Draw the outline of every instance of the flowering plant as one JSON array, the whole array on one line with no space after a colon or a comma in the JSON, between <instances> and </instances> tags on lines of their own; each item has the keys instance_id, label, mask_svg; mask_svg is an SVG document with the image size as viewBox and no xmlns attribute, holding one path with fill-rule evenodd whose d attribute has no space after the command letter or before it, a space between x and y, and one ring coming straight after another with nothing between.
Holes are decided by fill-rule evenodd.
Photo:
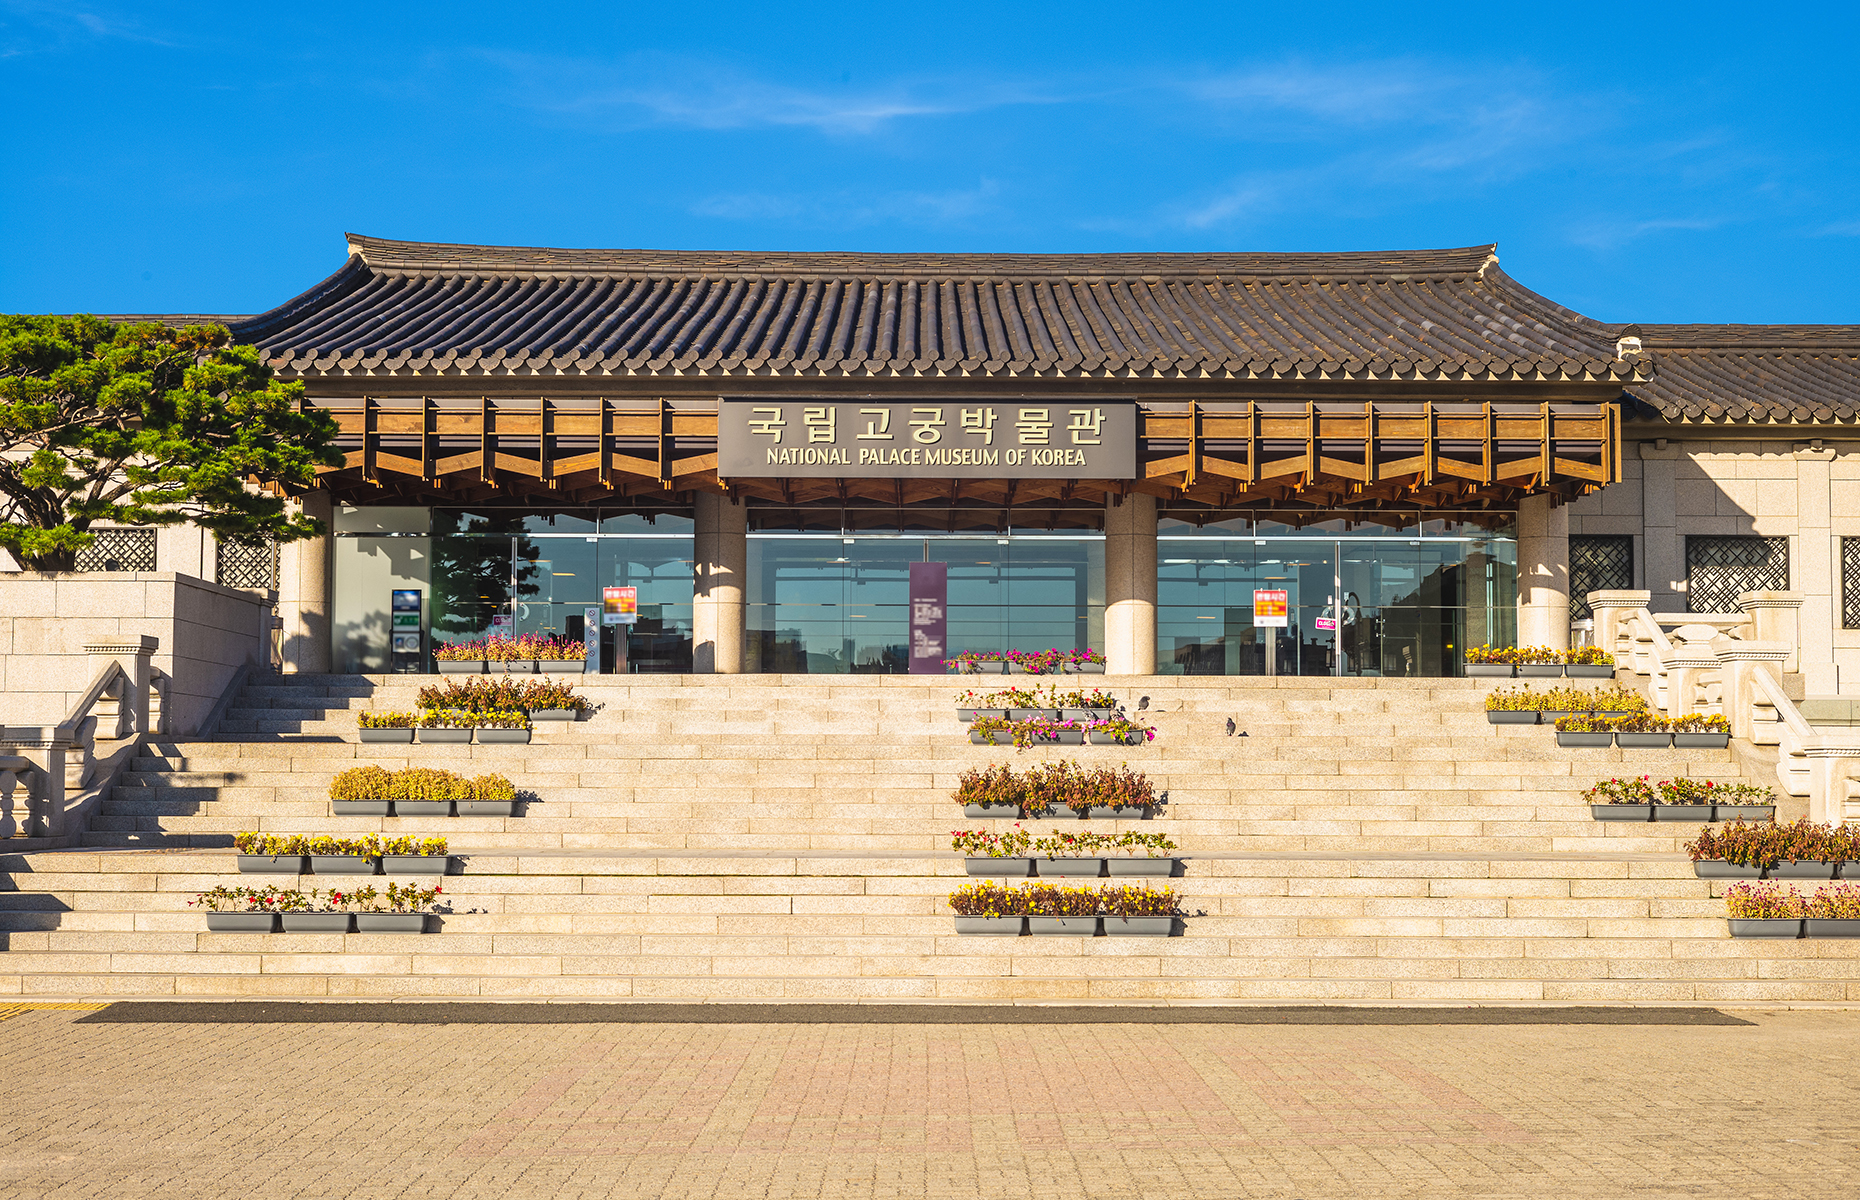
<instances>
[{"instance_id":1,"label":"flowering plant","mask_svg":"<svg viewBox=\"0 0 1860 1200\"><path fill-rule=\"evenodd\" d=\"M1597 782L1584 793L1585 800L1591 804L1650 804L1655 802L1654 791L1649 781L1650 777L1644 775L1634 779L1624 780L1617 778Z\"/></svg>"},{"instance_id":2,"label":"flowering plant","mask_svg":"<svg viewBox=\"0 0 1860 1200\"><path fill-rule=\"evenodd\" d=\"M367 729L411 729L416 723L416 714L409 712L379 712L361 711L357 713L357 727Z\"/></svg>"},{"instance_id":3,"label":"flowering plant","mask_svg":"<svg viewBox=\"0 0 1860 1200\"><path fill-rule=\"evenodd\" d=\"M964 673L975 673L977 666L984 662L999 662L1004 659L1000 652L965 652L944 661L945 668L953 668Z\"/></svg>"},{"instance_id":4,"label":"flowering plant","mask_svg":"<svg viewBox=\"0 0 1860 1200\"><path fill-rule=\"evenodd\" d=\"M527 714L517 710L485 710L474 714L474 725L479 728L506 729L529 729L531 724Z\"/></svg>"},{"instance_id":5,"label":"flowering plant","mask_svg":"<svg viewBox=\"0 0 1860 1200\"><path fill-rule=\"evenodd\" d=\"M429 857L444 856L448 855L448 841L442 837L433 837L421 839L408 835L383 841L378 844L378 852L384 855Z\"/></svg>"},{"instance_id":6,"label":"flowering plant","mask_svg":"<svg viewBox=\"0 0 1860 1200\"><path fill-rule=\"evenodd\" d=\"M1669 721L1672 731L1676 733L1731 733L1730 725L1727 719L1720 715L1694 714Z\"/></svg>"},{"instance_id":7,"label":"flowering plant","mask_svg":"<svg viewBox=\"0 0 1860 1200\"><path fill-rule=\"evenodd\" d=\"M1139 885L1113 885L1101 889L1098 899L1098 910L1107 917L1161 916L1180 915L1179 896L1170 886Z\"/></svg>"},{"instance_id":8,"label":"flowering plant","mask_svg":"<svg viewBox=\"0 0 1860 1200\"><path fill-rule=\"evenodd\" d=\"M1615 728L1612 718L1591 716L1586 714L1573 714L1557 718L1555 722L1555 729L1560 732L1612 732Z\"/></svg>"},{"instance_id":9,"label":"flowering plant","mask_svg":"<svg viewBox=\"0 0 1860 1200\"><path fill-rule=\"evenodd\" d=\"M1047 916L1094 916L1098 912L1099 890L1093 887L1035 883L1025 886L1028 915Z\"/></svg>"},{"instance_id":10,"label":"flowering plant","mask_svg":"<svg viewBox=\"0 0 1860 1200\"><path fill-rule=\"evenodd\" d=\"M1089 733L1108 733L1122 740L1133 734L1142 734L1144 743L1154 741L1156 730L1152 727L1138 724L1124 717L1119 716L1089 723L1086 728Z\"/></svg>"},{"instance_id":11,"label":"flowering plant","mask_svg":"<svg viewBox=\"0 0 1860 1200\"><path fill-rule=\"evenodd\" d=\"M1127 850L1143 849L1145 857L1155 857L1160 853L1173 852L1177 847L1166 835L1129 831L1113 835L1091 832L1073 833L1064 831L1035 840L1031 848L1035 854L1051 858L1096 855L1105 850Z\"/></svg>"},{"instance_id":12,"label":"flowering plant","mask_svg":"<svg viewBox=\"0 0 1860 1200\"><path fill-rule=\"evenodd\" d=\"M1027 911L1027 888L1008 886L992 881L980 881L962 886L951 893L948 902L957 915L996 917L1025 915Z\"/></svg>"},{"instance_id":13,"label":"flowering plant","mask_svg":"<svg viewBox=\"0 0 1860 1200\"><path fill-rule=\"evenodd\" d=\"M1819 825L1803 819L1787 825L1766 822L1748 826L1739 821L1723 827L1715 833L1709 827L1684 847L1694 861L1715 860L1750 867L1770 868L1782 861L1860 861L1860 841L1853 826Z\"/></svg>"},{"instance_id":14,"label":"flowering plant","mask_svg":"<svg viewBox=\"0 0 1860 1200\"><path fill-rule=\"evenodd\" d=\"M1638 733L1666 733L1671 731L1671 723L1668 719L1649 712L1640 711L1603 719L1606 726L1615 732Z\"/></svg>"},{"instance_id":15,"label":"flowering plant","mask_svg":"<svg viewBox=\"0 0 1860 1200\"><path fill-rule=\"evenodd\" d=\"M1025 801L1026 780L1004 764L996 764L980 770L972 769L963 773L954 797L959 805L1012 805L1019 809Z\"/></svg>"},{"instance_id":16,"label":"flowering plant","mask_svg":"<svg viewBox=\"0 0 1860 1200\"><path fill-rule=\"evenodd\" d=\"M1807 904L1806 915L1812 919L1860 920L1860 885L1845 883L1819 888Z\"/></svg>"},{"instance_id":17,"label":"flowering plant","mask_svg":"<svg viewBox=\"0 0 1860 1200\"><path fill-rule=\"evenodd\" d=\"M190 907L195 906L214 912L275 912L278 890L274 885L259 889L221 885L197 894L196 898L188 902Z\"/></svg>"},{"instance_id":18,"label":"flowering plant","mask_svg":"<svg viewBox=\"0 0 1860 1200\"><path fill-rule=\"evenodd\" d=\"M1569 665L1614 665L1614 655L1595 646L1583 646L1562 652L1562 661Z\"/></svg>"},{"instance_id":19,"label":"flowering plant","mask_svg":"<svg viewBox=\"0 0 1860 1200\"><path fill-rule=\"evenodd\" d=\"M479 800L515 800L515 786L503 775L488 774L469 779L449 771L427 768L412 768L392 772L375 765L348 769L338 774L329 786L330 799L338 800L379 799L430 800L474 799Z\"/></svg>"},{"instance_id":20,"label":"flowering plant","mask_svg":"<svg viewBox=\"0 0 1860 1200\"><path fill-rule=\"evenodd\" d=\"M1017 822L1013 829L1003 833L974 830L952 831L951 849L970 857L985 857L995 858L1023 856L1028 849L1029 837Z\"/></svg>"},{"instance_id":21,"label":"flowering plant","mask_svg":"<svg viewBox=\"0 0 1860 1200\"><path fill-rule=\"evenodd\" d=\"M1464 652L1464 662L1471 664L1513 665L1517 660L1517 650L1512 647L1496 647L1488 645L1467 648Z\"/></svg>"},{"instance_id":22,"label":"flowering plant","mask_svg":"<svg viewBox=\"0 0 1860 1200\"><path fill-rule=\"evenodd\" d=\"M422 887L412 884L389 883L384 894L369 886L357 889L347 897L348 902L364 913L381 913L385 912L404 913L421 912L432 906L437 897L443 894L443 888L438 886Z\"/></svg>"},{"instance_id":23,"label":"flowering plant","mask_svg":"<svg viewBox=\"0 0 1860 1200\"><path fill-rule=\"evenodd\" d=\"M1727 888L1724 896L1729 916L1733 918L1766 918L1799 919L1806 915L1806 906L1802 897L1792 886L1787 888L1773 881L1755 882L1746 881L1734 884Z\"/></svg>"},{"instance_id":24,"label":"flowering plant","mask_svg":"<svg viewBox=\"0 0 1860 1200\"><path fill-rule=\"evenodd\" d=\"M1517 647L1513 652L1512 662L1519 665L1560 664L1564 661L1563 651L1546 646Z\"/></svg>"},{"instance_id":25,"label":"flowering plant","mask_svg":"<svg viewBox=\"0 0 1860 1200\"><path fill-rule=\"evenodd\" d=\"M257 832L240 832L233 837L236 851L244 855L272 857L301 856L304 852L305 839L301 836L288 837Z\"/></svg>"},{"instance_id":26,"label":"flowering plant","mask_svg":"<svg viewBox=\"0 0 1860 1200\"><path fill-rule=\"evenodd\" d=\"M487 641L482 639L447 643L439 643L434 646L433 655L436 661L484 661L487 657Z\"/></svg>"},{"instance_id":27,"label":"flowering plant","mask_svg":"<svg viewBox=\"0 0 1860 1200\"><path fill-rule=\"evenodd\" d=\"M457 709L469 711L503 710L572 709L583 712L590 707L589 702L574 692L573 684L553 678L525 678L521 676L498 675L449 678L438 684L423 686L416 695L420 709Z\"/></svg>"},{"instance_id":28,"label":"flowering plant","mask_svg":"<svg viewBox=\"0 0 1860 1200\"><path fill-rule=\"evenodd\" d=\"M477 723L477 713L460 709L427 709L421 713L418 727L422 729L451 728L473 728Z\"/></svg>"}]
</instances>

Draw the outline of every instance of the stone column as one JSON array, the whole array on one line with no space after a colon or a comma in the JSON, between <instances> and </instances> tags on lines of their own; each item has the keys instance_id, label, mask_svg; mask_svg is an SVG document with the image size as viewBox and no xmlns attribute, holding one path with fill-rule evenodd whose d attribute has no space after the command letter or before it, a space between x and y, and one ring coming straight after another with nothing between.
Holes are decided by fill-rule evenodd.
<instances>
[{"instance_id":1,"label":"stone column","mask_svg":"<svg viewBox=\"0 0 1860 1200\"><path fill-rule=\"evenodd\" d=\"M1642 582L1652 595L1651 611L1686 611L1686 601L1680 590L1685 574L1677 521L1675 475L1679 453L1676 443L1639 442L1639 456L1642 461Z\"/></svg>"},{"instance_id":2,"label":"stone column","mask_svg":"<svg viewBox=\"0 0 1860 1200\"><path fill-rule=\"evenodd\" d=\"M333 520L333 499L327 491L308 492L298 503L302 512L325 522L325 534L280 546L279 617L282 629L283 671L290 673L319 673L331 671L333 596L332 568L333 538L327 528Z\"/></svg>"},{"instance_id":3,"label":"stone column","mask_svg":"<svg viewBox=\"0 0 1860 1200\"><path fill-rule=\"evenodd\" d=\"M1568 556L1569 552L1569 508L1565 505L1554 505L1549 495L1525 497L1519 504L1517 553L1518 573L1518 644L1565 649L1569 646Z\"/></svg>"},{"instance_id":4,"label":"stone column","mask_svg":"<svg viewBox=\"0 0 1860 1200\"><path fill-rule=\"evenodd\" d=\"M1783 674L1806 673L1808 668L1802 638L1800 614L1806 599L1800 592L1754 591L1739 594L1738 605L1748 615L1751 640L1786 644L1789 648L1789 655L1780 667ZM1805 681L1805 692L1813 693Z\"/></svg>"},{"instance_id":5,"label":"stone column","mask_svg":"<svg viewBox=\"0 0 1860 1200\"><path fill-rule=\"evenodd\" d=\"M693 629L694 669L697 673L737 674L743 671L743 657L747 547L747 506L724 495L700 493L695 498Z\"/></svg>"},{"instance_id":6,"label":"stone column","mask_svg":"<svg viewBox=\"0 0 1860 1200\"><path fill-rule=\"evenodd\" d=\"M1800 666L1806 695L1837 695L1840 690L1833 640L1839 621L1838 603L1839 587L1831 512L1831 466L1836 454L1832 448L1804 444L1795 446L1797 535L1791 539L1790 590L1802 595L1804 602L1799 614Z\"/></svg>"},{"instance_id":7,"label":"stone column","mask_svg":"<svg viewBox=\"0 0 1860 1200\"><path fill-rule=\"evenodd\" d=\"M1105 632L1108 675L1154 675L1157 657L1157 522L1155 497L1145 494L1131 494L1106 509L1105 584Z\"/></svg>"}]
</instances>

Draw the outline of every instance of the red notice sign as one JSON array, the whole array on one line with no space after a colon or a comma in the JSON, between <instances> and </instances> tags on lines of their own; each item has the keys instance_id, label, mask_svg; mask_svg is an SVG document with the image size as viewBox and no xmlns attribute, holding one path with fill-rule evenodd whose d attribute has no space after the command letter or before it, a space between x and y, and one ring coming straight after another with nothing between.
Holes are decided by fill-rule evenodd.
<instances>
[{"instance_id":1,"label":"red notice sign","mask_svg":"<svg viewBox=\"0 0 1860 1200\"><path fill-rule=\"evenodd\" d=\"M1254 590L1254 616L1253 623L1255 627L1287 627L1289 607L1287 590Z\"/></svg>"}]
</instances>

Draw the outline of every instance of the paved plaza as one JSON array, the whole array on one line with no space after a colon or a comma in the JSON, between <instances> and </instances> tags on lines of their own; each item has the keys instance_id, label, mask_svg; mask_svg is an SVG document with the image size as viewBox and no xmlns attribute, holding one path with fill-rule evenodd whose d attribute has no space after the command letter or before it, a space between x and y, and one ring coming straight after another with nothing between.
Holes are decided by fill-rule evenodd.
<instances>
[{"instance_id":1,"label":"paved plaza","mask_svg":"<svg viewBox=\"0 0 1860 1200\"><path fill-rule=\"evenodd\" d=\"M965 1023L775 1023L539 1022L530 1008L519 1023L460 1023L252 1022L114 1020L112 1010L18 1006L0 1010L0 1070L4 1077L0 1194L18 1200L82 1197L510 1197L1298 1197L1790 1197L1855 1194L1860 1153L1854 1070L1860 1012L1741 1012L1719 1024L1206 1024L1177 1012L1158 1023L1040 1022L1037 1013Z\"/></svg>"}]
</instances>

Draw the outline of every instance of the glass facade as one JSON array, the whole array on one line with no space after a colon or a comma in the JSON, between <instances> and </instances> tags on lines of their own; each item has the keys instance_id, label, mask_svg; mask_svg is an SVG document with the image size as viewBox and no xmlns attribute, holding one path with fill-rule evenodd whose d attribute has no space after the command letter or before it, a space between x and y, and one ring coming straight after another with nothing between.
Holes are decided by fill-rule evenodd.
<instances>
[{"instance_id":1,"label":"glass facade","mask_svg":"<svg viewBox=\"0 0 1860 1200\"><path fill-rule=\"evenodd\" d=\"M1514 641L1516 620L1515 535L1509 520L1478 524L1420 514L1383 513L1324 521L1265 514L1252 518L1198 524L1166 516L1158 523L1158 672L1166 674L1257 675L1458 676L1465 646ZM1285 590L1289 621L1283 629L1254 627L1254 590Z\"/></svg>"},{"instance_id":2,"label":"glass facade","mask_svg":"<svg viewBox=\"0 0 1860 1200\"><path fill-rule=\"evenodd\" d=\"M745 656L747 672L900 673L908 670L908 597L909 563L948 563L949 652L1083 648L1103 649L1103 536L1011 533L1003 536L777 533L749 534Z\"/></svg>"}]
</instances>

